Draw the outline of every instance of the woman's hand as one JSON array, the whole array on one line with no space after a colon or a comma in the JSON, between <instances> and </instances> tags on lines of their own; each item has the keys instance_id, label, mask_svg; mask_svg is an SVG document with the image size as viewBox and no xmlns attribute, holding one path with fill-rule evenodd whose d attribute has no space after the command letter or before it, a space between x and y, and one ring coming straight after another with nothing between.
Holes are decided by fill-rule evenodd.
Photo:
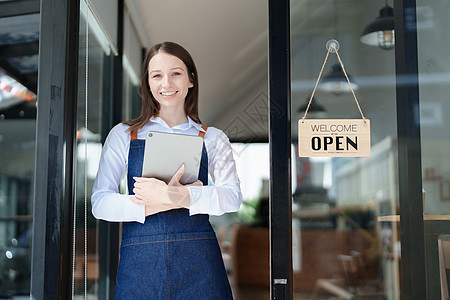
<instances>
[{"instance_id":1,"label":"woman's hand","mask_svg":"<svg viewBox=\"0 0 450 300\"><path fill-rule=\"evenodd\" d=\"M153 178L135 177L135 182L133 191L135 195L130 197L131 201L137 204L145 205L146 216L171 209L180 208L173 203L168 196L166 183L160 180Z\"/></svg>"},{"instance_id":2,"label":"woman's hand","mask_svg":"<svg viewBox=\"0 0 450 300\"><path fill-rule=\"evenodd\" d=\"M202 185L202 182L198 180L192 184L186 185L181 185L180 180L185 171L184 163L173 176L168 184L160 180L154 178L134 177L135 183L133 191L136 195L130 197L131 201L137 204L145 205L146 211L146 216L173 209L182 208L188 208L190 205L190 201L189 192L186 186Z\"/></svg>"}]
</instances>

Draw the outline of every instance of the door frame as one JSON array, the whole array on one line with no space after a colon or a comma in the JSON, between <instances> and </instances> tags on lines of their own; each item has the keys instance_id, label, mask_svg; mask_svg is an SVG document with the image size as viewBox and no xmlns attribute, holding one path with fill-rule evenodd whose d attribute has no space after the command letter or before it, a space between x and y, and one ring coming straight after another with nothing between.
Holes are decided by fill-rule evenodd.
<instances>
[{"instance_id":1,"label":"door frame","mask_svg":"<svg viewBox=\"0 0 450 300\"><path fill-rule=\"evenodd\" d=\"M270 162L270 235L270 291L271 299L292 299L293 295L292 241L292 221L291 152L291 92L290 83L291 79L290 72L290 1L269 0L269 66L269 140Z\"/></svg>"},{"instance_id":2,"label":"door frame","mask_svg":"<svg viewBox=\"0 0 450 300\"><path fill-rule=\"evenodd\" d=\"M396 100L397 106L398 168L399 184L401 247L402 262L401 267L401 294L404 299L426 299L426 275L422 194L422 181L419 98L416 0L394 0L395 38ZM290 54L290 1L269 0L269 123L270 175L270 286L271 299L293 299L292 244L292 227L291 152L290 147L291 143Z\"/></svg>"}]
</instances>

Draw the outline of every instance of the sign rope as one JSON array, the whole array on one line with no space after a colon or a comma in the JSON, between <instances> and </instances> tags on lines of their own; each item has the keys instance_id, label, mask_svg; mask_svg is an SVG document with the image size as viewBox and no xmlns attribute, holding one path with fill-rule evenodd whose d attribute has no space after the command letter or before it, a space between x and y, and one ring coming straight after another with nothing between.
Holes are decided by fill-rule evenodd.
<instances>
[{"instance_id":1,"label":"sign rope","mask_svg":"<svg viewBox=\"0 0 450 300\"><path fill-rule=\"evenodd\" d=\"M339 55L338 50L338 43L336 40L332 40L327 43L327 46L328 50L323 63L317 79L312 93L311 95L306 109L304 115L301 119L303 123L305 119L308 111L312 102L314 96L325 66L329 56L330 52L336 53L338 59L349 86L360 113L365 123L366 119L361 109L355 93L349 79L343 63Z\"/></svg>"}]
</instances>

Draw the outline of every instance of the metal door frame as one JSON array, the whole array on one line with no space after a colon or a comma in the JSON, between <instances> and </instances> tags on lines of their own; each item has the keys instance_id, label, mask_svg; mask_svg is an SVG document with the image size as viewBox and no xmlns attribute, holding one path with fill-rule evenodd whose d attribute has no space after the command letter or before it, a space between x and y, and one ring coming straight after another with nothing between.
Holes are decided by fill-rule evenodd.
<instances>
[{"instance_id":1,"label":"metal door frame","mask_svg":"<svg viewBox=\"0 0 450 300\"><path fill-rule=\"evenodd\" d=\"M422 192L420 123L416 7L416 0L394 0L394 11L396 39L395 49L397 109L398 155L401 245L402 264L401 265L402 280L401 294L404 299L426 299L426 276ZM269 107L270 186L270 270L271 299L293 299L292 244L291 167L291 144L290 53L290 1L269 0Z\"/></svg>"}]
</instances>

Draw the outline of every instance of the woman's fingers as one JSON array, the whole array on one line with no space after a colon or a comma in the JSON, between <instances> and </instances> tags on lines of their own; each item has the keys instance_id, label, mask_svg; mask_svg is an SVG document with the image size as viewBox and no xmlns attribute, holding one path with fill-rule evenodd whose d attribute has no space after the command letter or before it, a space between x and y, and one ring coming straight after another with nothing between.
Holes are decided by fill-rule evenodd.
<instances>
[{"instance_id":1,"label":"woman's fingers","mask_svg":"<svg viewBox=\"0 0 450 300\"><path fill-rule=\"evenodd\" d=\"M135 179L135 184L141 182L145 182L147 178L141 177L133 177L134 181Z\"/></svg>"},{"instance_id":2,"label":"woman's fingers","mask_svg":"<svg viewBox=\"0 0 450 300\"><path fill-rule=\"evenodd\" d=\"M161 181L155 178L139 177L133 177L134 181L135 179L135 184L138 183L155 182Z\"/></svg>"},{"instance_id":3,"label":"woman's fingers","mask_svg":"<svg viewBox=\"0 0 450 300\"><path fill-rule=\"evenodd\" d=\"M142 190L137 189L133 189L133 191L135 198L139 199L137 200L141 200L145 201L145 196Z\"/></svg>"},{"instance_id":4,"label":"woman's fingers","mask_svg":"<svg viewBox=\"0 0 450 300\"><path fill-rule=\"evenodd\" d=\"M130 200L135 203L141 205L145 205L146 203L142 200L138 199L134 197L129 197Z\"/></svg>"},{"instance_id":5,"label":"woman's fingers","mask_svg":"<svg viewBox=\"0 0 450 300\"><path fill-rule=\"evenodd\" d=\"M144 188L150 186L160 185L164 185L166 184L162 181L155 178L134 177L133 177L133 179L135 179L134 187L139 188Z\"/></svg>"},{"instance_id":6,"label":"woman's fingers","mask_svg":"<svg viewBox=\"0 0 450 300\"><path fill-rule=\"evenodd\" d=\"M184 185L187 186L202 186L203 184L204 183L199 180L196 181L190 184Z\"/></svg>"},{"instance_id":7,"label":"woman's fingers","mask_svg":"<svg viewBox=\"0 0 450 300\"><path fill-rule=\"evenodd\" d=\"M138 200L144 201L143 197L142 197L141 193L137 192L139 193L133 193L135 194L131 196Z\"/></svg>"}]
</instances>

